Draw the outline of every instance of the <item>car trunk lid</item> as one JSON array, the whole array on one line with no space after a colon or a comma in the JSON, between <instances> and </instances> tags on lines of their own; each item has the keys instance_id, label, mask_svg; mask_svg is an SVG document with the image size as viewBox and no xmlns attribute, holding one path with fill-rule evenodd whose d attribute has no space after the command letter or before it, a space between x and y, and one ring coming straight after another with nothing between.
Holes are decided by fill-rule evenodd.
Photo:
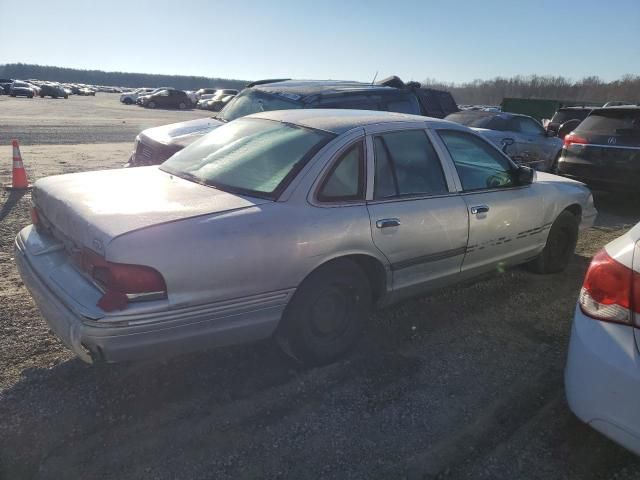
<instances>
[{"instance_id":1,"label":"car trunk lid","mask_svg":"<svg viewBox=\"0 0 640 480\"><path fill-rule=\"evenodd\" d=\"M196 216L246 208L265 203L270 200L261 199L229 193L189 181L162 171L154 166L141 168L78 173L44 178L36 182L32 196L34 205L44 226L70 250L87 247L103 255L106 246L112 239L120 235L157 224L170 222Z\"/></svg>"}]
</instances>

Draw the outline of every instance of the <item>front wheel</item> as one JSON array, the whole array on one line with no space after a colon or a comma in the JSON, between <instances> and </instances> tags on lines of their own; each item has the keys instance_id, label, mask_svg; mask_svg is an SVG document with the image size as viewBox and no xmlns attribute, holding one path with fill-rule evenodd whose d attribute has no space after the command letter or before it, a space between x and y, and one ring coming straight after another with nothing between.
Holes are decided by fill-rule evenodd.
<instances>
[{"instance_id":1,"label":"front wheel","mask_svg":"<svg viewBox=\"0 0 640 480\"><path fill-rule=\"evenodd\" d=\"M186 109L186 104L184 102L180 102L178 106L180 110L182 110Z\"/></svg>"},{"instance_id":2,"label":"front wheel","mask_svg":"<svg viewBox=\"0 0 640 480\"><path fill-rule=\"evenodd\" d=\"M544 248L540 255L528 264L529 269L536 273L544 274L561 272L566 269L574 253L578 237L579 221L573 213L564 210L556 219L552 225Z\"/></svg>"},{"instance_id":3,"label":"front wheel","mask_svg":"<svg viewBox=\"0 0 640 480\"><path fill-rule=\"evenodd\" d=\"M131 98L128 97L124 99L124 103L127 105L131 105L133 102Z\"/></svg>"},{"instance_id":4,"label":"front wheel","mask_svg":"<svg viewBox=\"0 0 640 480\"><path fill-rule=\"evenodd\" d=\"M156 108L156 103L154 101L150 101L149 103L148 101L147 107L152 109Z\"/></svg>"},{"instance_id":5,"label":"front wheel","mask_svg":"<svg viewBox=\"0 0 640 480\"><path fill-rule=\"evenodd\" d=\"M349 260L336 260L319 268L308 276L300 285L286 309L277 336L282 341L285 350L306 365L315 366L331 363L350 350L360 337L371 306L371 292L368 280L363 271L356 264Z\"/></svg>"}]
</instances>

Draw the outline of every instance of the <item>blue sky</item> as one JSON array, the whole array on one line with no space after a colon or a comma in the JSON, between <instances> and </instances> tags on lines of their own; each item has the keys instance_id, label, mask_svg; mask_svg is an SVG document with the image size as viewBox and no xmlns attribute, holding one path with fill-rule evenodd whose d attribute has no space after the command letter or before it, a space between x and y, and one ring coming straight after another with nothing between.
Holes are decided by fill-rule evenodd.
<instances>
[{"instance_id":1,"label":"blue sky","mask_svg":"<svg viewBox=\"0 0 640 480\"><path fill-rule=\"evenodd\" d=\"M379 78L395 73L405 80L434 79L457 82L520 74L563 75L574 79L593 74L610 81L626 73L640 74L640 0L574 1L547 0L525 1L488 0L476 1L443 0L435 1L324 0L216 1L32 0L26 3L13 0L0 0L0 64L18 62L108 70L209 76L246 79L282 77L371 80L377 70Z\"/></svg>"}]
</instances>

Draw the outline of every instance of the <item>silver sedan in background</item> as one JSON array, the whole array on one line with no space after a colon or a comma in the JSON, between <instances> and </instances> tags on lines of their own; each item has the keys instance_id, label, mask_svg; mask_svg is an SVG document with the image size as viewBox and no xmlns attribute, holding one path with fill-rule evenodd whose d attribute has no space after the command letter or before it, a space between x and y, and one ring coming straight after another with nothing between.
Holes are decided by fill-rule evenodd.
<instances>
[{"instance_id":1,"label":"silver sedan in background","mask_svg":"<svg viewBox=\"0 0 640 480\"><path fill-rule=\"evenodd\" d=\"M563 143L555 134L544 129L540 123L533 118L525 115L504 112L484 111L460 111L447 116L446 120L453 121L471 128L507 153L517 163L527 165L541 171L555 171Z\"/></svg>"},{"instance_id":2,"label":"silver sedan in background","mask_svg":"<svg viewBox=\"0 0 640 480\"><path fill-rule=\"evenodd\" d=\"M85 361L117 362L261 339L276 335L288 352L309 365L334 361L357 341L372 308L511 265L526 263L537 273L557 272L565 268L573 254L579 227L590 227L596 214L589 189L580 183L518 165L472 130L451 122L397 113L343 110L287 110L256 114L224 124L158 166L62 175L38 180L33 191L33 225L21 230L15 241L15 256L21 275L53 331Z\"/></svg>"}]
</instances>

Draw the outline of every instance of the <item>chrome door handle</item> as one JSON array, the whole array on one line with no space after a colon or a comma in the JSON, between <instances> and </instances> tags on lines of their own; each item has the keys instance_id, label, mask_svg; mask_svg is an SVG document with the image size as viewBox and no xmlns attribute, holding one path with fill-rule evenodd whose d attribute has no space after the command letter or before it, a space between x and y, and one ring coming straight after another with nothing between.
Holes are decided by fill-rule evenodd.
<instances>
[{"instance_id":1,"label":"chrome door handle","mask_svg":"<svg viewBox=\"0 0 640 480\"><path fill-rule=\"evenodd\" d=\"M380 229L384 228L395 227L400 226L400 220L397 218L389 218L385 219L380 219L376 221L376 227Z\"/></svg>"},{"instance_id":2,"label":"chrome door handle","mask_svg":"<svg viewBox=\"0 0 640 480\"><path fill-rule=\"evenodd\" d=\"M476 206L472 206L470 209L471 214L475 215L483 213L487 213L489 210L489 206L485 205L480 205Z\"/></svg>"}]
</instances>

